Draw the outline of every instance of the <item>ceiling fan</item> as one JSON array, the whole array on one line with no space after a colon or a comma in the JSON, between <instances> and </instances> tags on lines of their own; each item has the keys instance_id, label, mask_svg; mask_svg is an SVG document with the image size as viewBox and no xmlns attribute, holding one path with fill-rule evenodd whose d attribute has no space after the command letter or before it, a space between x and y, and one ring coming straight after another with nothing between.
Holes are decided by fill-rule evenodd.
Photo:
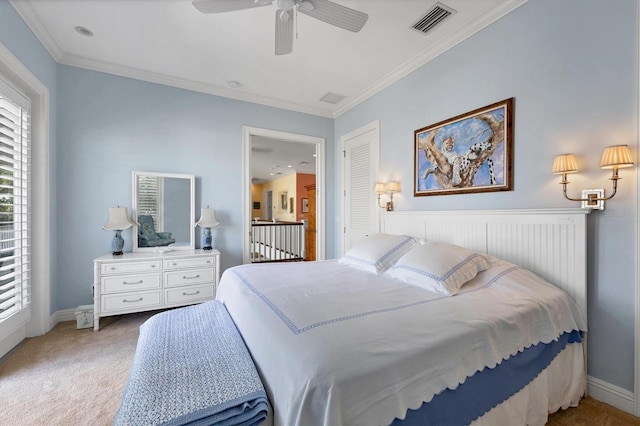
<instances>
[{"instance_id":1,"label":"ceiling fan","mask_svg":"<svg viewBox=\"0 0 640 426\"><path fill-rule=\"evenodd\" d=\"M222 13L271 5L275 1L277 8L275 15L275 55L285 55L291 53L293 49L294 21L295 12L299 12L333 25L356 33L361 30L368 18L367 14L341 5L328 0L194 0L193 5L203 13Z\"/></svg>"}]
</instances>

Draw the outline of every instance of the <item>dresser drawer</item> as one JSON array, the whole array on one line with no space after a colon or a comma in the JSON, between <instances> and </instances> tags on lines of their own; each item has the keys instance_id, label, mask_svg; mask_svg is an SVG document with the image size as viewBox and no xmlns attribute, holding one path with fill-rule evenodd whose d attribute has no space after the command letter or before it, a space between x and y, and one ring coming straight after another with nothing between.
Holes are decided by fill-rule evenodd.
<instances>
[{"instance_id":1,"label":"dresser drawer","mask_svg":"<svg viewBox=\"0 0 640 426\"><path fill-rule=\"evenodd\" d=\"M110 312L127 311L137 311L147 309L159 308L162 307L161 298L161 290L152 291L134 292L122 294L105 295L101 297L101 310L100 314L105 314Z\"/></svg>"},{"instance_id":2,"label":"dresser drawer","mask_svg":"<svg viewBox=\"0 0 640 426\"><path fill-rule=\"evenodd\" d=\"M168 259L164 260L164 269L166 270L181 269L186 268L209 267L213 267L215 263L214 257L196 257L198 258L175 259Z\"/></svg>"},{"instance_id":3,"label":"dresser drawer","mask_svg":"<svg viewBox=\"0 0 640 426\"><path fill-rule=\"evenodd\" d=\"M215 295L214 285L212 284L207 285L200 285L185 287L170 289L165 291L165 305L182 304L188 304L191 302L196 302L205 299L212 299Z\"/></svg>"},{"instance_id":4,"label":"dresser drawer","mask_svg":"<svg viewBox=\"0 0 640 426\"><path fill-rule=\"evenodd\" d=\"M107 274L117 274L122 273L141 272L160 271L162 267L161 261L145 261L141 262L133 262L111 263L101 264L101 273L106 275Z\"/></svg>"},{"instance_id":5,"label":"dresser drawer","mask_svg":"<svg viewBox=\"0 0 640 426\"><path fill-rule=\"evenodd\" d=\"M154 274L141 274L123 275L102 277L101 282L101 291L103 294L127 291L125 292L153 289L159 289L161 286L161 273L156 273Z\"/></svg>"},{"instance_id":6,"label":"dresser drawer","mask_svg":"<svg viewBox=\"0 0 640 426\"><path fill-rule=\"evenodd\" d=\"M204 283L214 283L214 268L209 268L207 269L192 269L179 271L165 272L165 287L170 287Z\"/></svg>"}]
</instances>

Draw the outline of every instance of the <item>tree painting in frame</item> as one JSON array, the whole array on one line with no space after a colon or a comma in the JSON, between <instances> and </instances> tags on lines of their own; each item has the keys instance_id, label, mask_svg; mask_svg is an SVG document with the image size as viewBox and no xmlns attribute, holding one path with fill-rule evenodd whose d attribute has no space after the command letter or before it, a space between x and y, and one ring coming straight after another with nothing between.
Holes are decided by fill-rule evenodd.
<instances>
[{"instance_id":1,"label":"tree painting in frame","mask_svg":"<svg viewBox=\"0 0 640 426\"><path fill-rule=\"evenodd\" d=\"M414 196L422 196L502 191L513 191L513 120L514 98L510 98L414 131Z\"/></svg>"}]
</instances>

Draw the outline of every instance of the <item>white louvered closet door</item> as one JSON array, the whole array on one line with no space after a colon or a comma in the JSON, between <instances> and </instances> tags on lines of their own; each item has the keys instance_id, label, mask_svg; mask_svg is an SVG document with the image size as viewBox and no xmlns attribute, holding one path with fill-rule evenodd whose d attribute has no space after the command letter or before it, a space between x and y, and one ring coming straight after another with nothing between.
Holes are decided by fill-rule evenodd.
<instances>
[{"instance_id":1,"label":"white louvered closet door","mask_svg":"<svg viewBox=\"0 0 640 426\"><path fill-rule=\"evenodd\" d=\"M374 126L365 126L362 132L355 131L354 136L344 139L344 224L343 253L370 234L377 232L379 227L377 200L374 190L379 162L379 133L377 122Z\"/></svg>"}]
</instances>

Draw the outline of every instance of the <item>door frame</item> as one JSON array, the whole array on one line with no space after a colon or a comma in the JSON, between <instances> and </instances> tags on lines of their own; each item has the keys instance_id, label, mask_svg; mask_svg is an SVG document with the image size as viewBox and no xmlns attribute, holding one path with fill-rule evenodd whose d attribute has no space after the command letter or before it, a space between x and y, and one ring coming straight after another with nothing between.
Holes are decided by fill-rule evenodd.
<instances>
[{"instance_id":1,"label":"door frame","mask_svg":"<svg viewBox=\"0 0 640 426\"><path fill-rule=\"evenodd\" d=\"M251 137L258 136L282 140L288 142L312 144L316 144L316 228L317 232L316 251L316 260L325 260L326 229L325 218L325 138L255 127L243 126L243 176L242 180L243 204L243 226L243 263L250 263L250 234L252 206L251 193Z\"/></svg>"},{"instance_id":2,"label":"door frame","mask_svg":"<svg viewBox=\"0 0 640 426\"><path fill-rule=\"evenodd\" d=\"M380 120L377 119L361 127L351 131L345 134L340 137L340 149L338 153L340 157L336 164L341 164L338 168L338 180L342 194L337 202L337 208L339 212L340 223L337 229L337 248L339 252L337 256L342 256L344 252L346 228L346 208L345 204L346 192L345 165L346 149L345 145L347 140L351 139L358 136L371 131L375 132L376 137L374 149L375 156L373 160L375 162L376 180L379 180L380 168ZM374 216L376 224L379 229L379 221L380 215L375 205L376 213ZM371 187L371 192L375 189ZM341 228L344 232L339 232Z\"/></svg>"},{"instance_id":3,"label":"door frame","mask_svg":"<svg viewBox=\"0 0 640 426\"><path fill-rule=\"evenodd\" d=\"M635 269L635 322L634 367L634 415L640 417L640 267L639 263L640 257L640 215L636 215L636 235L635 252L636 256ZM640 174L637 166L634 167L636 175L636 199L637 211L640 211ZM637 12L636 21L638 26L640 26L640 2L637 2ZM638 57L640 57L640 32L637 36L638 46ZM638 109L640 112L640 83L638 86ZM640 161L640 150L636 154L636 166ZM637 127L638 134L640 134L640 117L637 117L638 120ZM640 66L638 72L638 81L640 81Z\"/></svg>"},{"instance_id":4,"label":"door frame","mask_svg":"<svg viewBox=\"0 0 640 426\"><path fill-rule=\"evenodd\" d=\"M10 51L0 43L0 73L10 80L11 84L31 100L31 172L32 219L31 278L31 305L30 312L24 311L10 319L10 331L0 341L0 358L25 338L46 334L57 322L55 316L51 315L51 240L55 241L56 228L51 226L50 173L50 92L48 87L34 74Z\"/></svg>"}]
</instances>

